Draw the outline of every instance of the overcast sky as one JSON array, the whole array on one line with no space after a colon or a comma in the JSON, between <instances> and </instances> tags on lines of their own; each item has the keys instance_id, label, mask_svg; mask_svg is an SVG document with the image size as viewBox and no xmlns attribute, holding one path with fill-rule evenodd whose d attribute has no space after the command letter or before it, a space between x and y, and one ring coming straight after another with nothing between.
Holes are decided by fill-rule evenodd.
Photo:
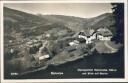
<instances>
[{"instance_id":1,"label":"overcast sky","mask_svg":"<svg viewBox=\"0 0 128 83\"><path fill-rule=\"evenodd\" d=\"M112 12L111 8L112 8L111 4L107 3L8 3L4 4L5 7L9 7L10 8L19 10L30 13L37 14L52 14L61 15L65 15L74 16L87 18L94 17L100 15L104 13L110 13Z\"/></svg>"}]
</instances>

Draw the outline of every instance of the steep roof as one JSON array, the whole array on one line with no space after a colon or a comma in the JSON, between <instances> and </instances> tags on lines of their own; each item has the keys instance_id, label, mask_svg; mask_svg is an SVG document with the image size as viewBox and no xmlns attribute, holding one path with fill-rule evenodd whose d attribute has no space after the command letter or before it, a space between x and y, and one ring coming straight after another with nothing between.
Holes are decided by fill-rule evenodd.
<instances>
[{"instance_id":1,"label":"steep roof","mask_svg":"<svg viewBox=\"0 0 128 83\"><path fill-rule=\"evenodd\" d=\"M105 28L101 28L97 30L97 34L104 36L112 36L113 35L111 31L109 29Z\"/></svg>"},{"instance_id":2,"label":"steep roof","mask_svg":"<svg viewBox=\"0 0 128 83\"><path fill-rule=\"evenodd\" d=\"M85 36L90 36L91 35L89 30L85 30L85 32L84 30Z\"/></svg>"},{"instance_id":3,"label":"steep roof","mask_svg":"<svg viewBox=\"0 0 128 83\"><path fill-rule=\"evenodd\" d=\"M95 31L92 29L88 29L80 32L79 33L78 35L89 36L91 36Z\"/></svg>"}]
</instances>

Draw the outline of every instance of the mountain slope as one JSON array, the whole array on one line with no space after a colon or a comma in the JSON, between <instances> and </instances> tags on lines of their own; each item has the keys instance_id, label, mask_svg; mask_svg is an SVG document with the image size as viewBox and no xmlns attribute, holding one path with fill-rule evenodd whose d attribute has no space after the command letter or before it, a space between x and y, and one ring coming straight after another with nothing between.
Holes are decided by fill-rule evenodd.
<instances>
[{"instance_id":1,"label":"mountain slope","mask_svg":"<svg viewBox=\"0 0 128 83\"><path fill-rule=\"evenodd\" d=\"M96 29L100 28L104 28L105 27L111 30L113 34L115 33L115 29L114 25L115 21L112 13L106 13L104 14L94 18L89 19L88 23L90 27L91 27L96 30Z\"/></svg>"},{"instance_id":2,"label":"mountain slope","mask_svg":"<svg viewBox=\"0 0 128 83\"><path fill-rule=\"evenodd\" d=\"M16 10L11 9L4 7L4 14L5 12L4 17L5 23L12 24L16 24L14 25L19 27L19 26L23 29L32 27L39 25L40 26L45 26L49 25L48 26L53 24L57 24L62 25L69 28L70 29L74 31L79 31L84 29L85 31L88 28L94 28L95 30L99 28L105 27L109 28L114 32L112 25L114 24L114 19L112 14L110 13L106 13L97 17L91 18L85 19L87 18L83 18L71 16L55 15L36 15L38 16L30 14ZM16 25L17 24L18 24L20 25Z\"/></svg>"},{"instance_id":3,"label":"mountain slope","mask_svg":"<svg viewBox=\"0 0 128 83\"><path fill-rule=\"evenodd\" d=\"M85 30L89 28L92 28L96 30L99 28L107 27L108 28L114 33L115 31L114 27L112 27L115 22L114 17L113 19L113 14L111 13L106 13L97 17L91 18L83 18L71 16L56 15L41 15L42 18L52 22L62 23L63 24L74 31L79 32L77 31Z\"/></svg>"},{"instance_id":4,"label":"mountain slope","mask_svg":"<svg viewBox=\"0 0 128 83\"><path fill-rule=\"evenodd\" d=\"M88 19L77 17L71 16L57 15L42 15L41 17L51 22L55 22L63 24L69 28L74 31L78 31L82 29L83 29L83 25L87 20Z\"/></svg>"},{"instance_id":5,"label":"mountain slope","mask_svg":"<svg viewBox=\"0 0 128 83\"><path fill-rule=\"evenodd\" d=\"M38 16L27 13L12 9L4 7L4 30L7 34L11 34L12 32L16 32L20 33L25 36L30 35L32 36L33 34L38 35L42 34L43 33L46 31L51 30L49 29L55 28L68 29L64 24L55 22L52 22L44 18L42 18Z\"/></svg>"}]
</instances>

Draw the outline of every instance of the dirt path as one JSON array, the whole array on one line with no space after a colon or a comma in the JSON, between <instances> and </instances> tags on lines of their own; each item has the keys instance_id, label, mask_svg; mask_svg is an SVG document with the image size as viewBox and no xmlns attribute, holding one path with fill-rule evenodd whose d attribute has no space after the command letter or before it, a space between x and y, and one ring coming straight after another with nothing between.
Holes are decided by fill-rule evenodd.
<instances>
[{"instance_id":1,"label":"dirt path","mask_svg":"<svg viewBox=\"0 0 128 83\"><path fill-rule=\"evenodd\" d=\"M119 49L116 49L110 46L107 42L106 40L104 43L104 45L110 49L111 49L111 51L112 53L117 51Z\"/></svg>"}]
</instances>

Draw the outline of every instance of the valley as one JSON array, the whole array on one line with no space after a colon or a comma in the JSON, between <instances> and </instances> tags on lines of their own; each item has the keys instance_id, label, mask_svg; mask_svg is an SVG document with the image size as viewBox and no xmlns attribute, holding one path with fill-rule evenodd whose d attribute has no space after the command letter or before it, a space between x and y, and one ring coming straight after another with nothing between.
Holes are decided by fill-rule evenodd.
<instances>
[{"instance_id":1,"label":"valley","mask_svg":"<svg viewBox=\"0 0 128 83\"><path fill-rule=\"evenodd\" d=\"M110 39L114 36L115 32L116 34L115 27L111 26L115 23L112 13L106 13L97 17L91 18L83 18L71 16L55 15L35 15L8 8L4 7L4 56L5 68L8 72L7 71L5 75L9 73L14 71L19 73L19 75L23 75L26 74L43 70L47 70L48 66L52 65L56 66L81 59L86 58L86 57L95 55L95 52L101 54L111 54L109 55L116 53L122 46L123 45L117 44L113 41ZM8 71L8 67L12 67L12 69ZM106 34L105 34L101 31L105 31Z\"/></svg>"}]
</instances>

